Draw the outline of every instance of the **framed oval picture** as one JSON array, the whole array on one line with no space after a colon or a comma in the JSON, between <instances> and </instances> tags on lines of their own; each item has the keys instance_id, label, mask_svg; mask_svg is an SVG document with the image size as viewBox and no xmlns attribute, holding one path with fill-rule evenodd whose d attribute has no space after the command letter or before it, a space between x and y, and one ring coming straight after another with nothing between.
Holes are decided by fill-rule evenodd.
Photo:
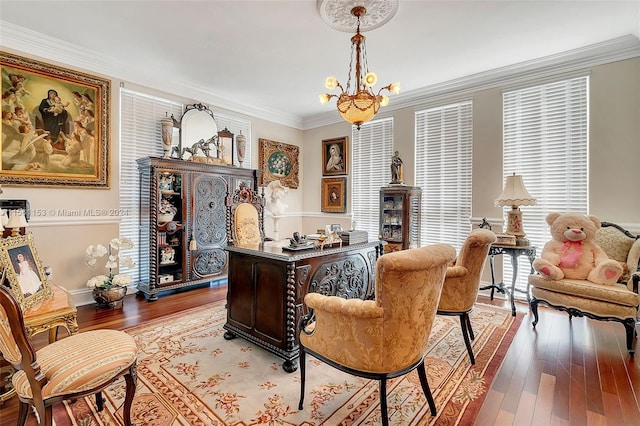
<instances>
[{"instance_id":1,"label":"framed oval picture","mask_svg":"<svg viewBox=\"0 0 640 426\"><path fill-rule=\"evenodd\" d=\"M299 170L299 165L298 160L299 150L299 146L263 139L259 139L259 167L263 172L260 182L260 186L264 186L272 181L279 180L284 186L295 189L299 187L299 180L298 176Z\"/></svg>"}]
</instances>

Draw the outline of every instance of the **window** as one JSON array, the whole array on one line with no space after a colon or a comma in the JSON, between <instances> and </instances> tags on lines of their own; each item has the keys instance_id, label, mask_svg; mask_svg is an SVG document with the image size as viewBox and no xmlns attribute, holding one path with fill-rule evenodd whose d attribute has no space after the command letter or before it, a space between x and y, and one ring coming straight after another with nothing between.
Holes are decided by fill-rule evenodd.
<instances>
[{"instance_id":1,"label":"window","mask_svg":"<svg viewBox=\"0 0 640 426\"><path fill-rule=\"evenodd\" d=\"M126 251L126 255L131 257L137 266L130 271L134 283L139 281L139 268L147 268L149 265L140 265L138 261L139 223L139 177L136 159L148 156L163 156L160 121L166 115L180 118L182 114L182 104L121 88L120 99L120 208L128 214L122 218L120 225L120 236L129 238L136 244L135 248Z\"/></svg>"},{"instance_id":2,"label":"window","mask_svg":"<svg viewBox=\"0 0 640 426\"><path fill-rule=\"evenodd\" d=\"M367 231L370 238L378 236L380 232L379 225L379 208L380 188L387 185L391 179L390 163L393 149L393 118L387 118L364 123L359 131L354 126L352 132L352 145L351 150L352 164L350 168L352 172L352 204L352 218L356 223L357 229Z\"/></svg>"},{"instance_id":3,"label":"window","mask_svg":"<svg viewBox=\"0 0 640 426\"><path fill-rule=\"evenodd\" d=\"M459 250L470 231L472 176L472 101L457 103L416 112L415 117L416 124L415 185L422 188L421 223L420 244L423 246L441 242L447 242Z\"/></svg>"},{"instance_id":4,"label":"window","mask_svg":"<svg viewBox=\"0 0 640 426\"><path fill-rule=\"evenodd\" d=\"M546 241L551 238L545 218L551 212L574 212L586 214L588 207L588 75L575 78L503 92L504 130L503 175L519 174L523 176L523 183L530 194L538 200L536 206L522 206L523 228L531 245L538 247L538 255ZM523 267L517 279L517 287L525 290L529 268ZM504 262L505 282L511 282L512 270L510 262ZM505 217L509 209L505 207Z\"/></svg>"}]
</instances>

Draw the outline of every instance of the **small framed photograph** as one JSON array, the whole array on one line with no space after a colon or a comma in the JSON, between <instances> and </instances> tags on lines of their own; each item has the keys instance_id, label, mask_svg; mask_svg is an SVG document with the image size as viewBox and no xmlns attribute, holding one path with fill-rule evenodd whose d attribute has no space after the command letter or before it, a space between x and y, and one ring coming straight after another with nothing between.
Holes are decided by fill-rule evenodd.
<instances>
[{"instance_id":1,"label":"small framed photograph","mask_svg":"<svg viewBox=\"0 0 640 426\"><path fill-rule=\"evenodd\" d=\"M345 176L340 178L326 178L322 179L321 212L337 213L346 213L346 180Z\"/></svg>"},{"instance_id":2,"label":"small framed photograph","mask_svg":"<svg viewBox=\"0 0 640 426\"><path fill-rule=\"evenodd\" d=\"M322 164L323 176L340 175L348 175L348 136L344 137L324 140L322 142Z\"/></svg>"},{"instance_id":3,"label":"small framed photograph","mask_svg":"<svg viewBox=\"0 0 640 426\"><path fill-rule=\"evenodd\" d=\"M32 234L25 235L0 239L0 245L3 269L3 275L11 291L18 301L24 311L41 302L45 299L52 296L52 291L48 283L34 244Z\"/></svg>"}]
</instances>

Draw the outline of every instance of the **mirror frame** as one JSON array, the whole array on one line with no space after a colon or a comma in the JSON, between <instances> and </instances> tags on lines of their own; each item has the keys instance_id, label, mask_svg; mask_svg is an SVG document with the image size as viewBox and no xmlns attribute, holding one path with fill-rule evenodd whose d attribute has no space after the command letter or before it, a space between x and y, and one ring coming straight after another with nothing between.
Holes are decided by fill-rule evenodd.
<instances>
[{"instance_id":1,"label":"mirror frame","mask_svg":"<svg viewBox=\"0 0 640 426\"><path fill-rule=\"evenodd\" d=\"M201 103L193 104L186 105L185 110L180 120L179 128L180 140L179 148L180 154L178 158L188 160L188 158L182 158L182 154L184 153L186 148L192 147L201 140L206 141L218 134L218 127L212 111L205 105ZM202 114L206 114L203 117L210 120L213 124L210 131L206 130L207 134L194 140L188 141L187 138L190 132L185 128L185 124L188 128L190 117L195 117ZM186 117L188 121L184 121ZM216 153L216 159L217 157L217 151Z\"/></svg>"}]
</instances>

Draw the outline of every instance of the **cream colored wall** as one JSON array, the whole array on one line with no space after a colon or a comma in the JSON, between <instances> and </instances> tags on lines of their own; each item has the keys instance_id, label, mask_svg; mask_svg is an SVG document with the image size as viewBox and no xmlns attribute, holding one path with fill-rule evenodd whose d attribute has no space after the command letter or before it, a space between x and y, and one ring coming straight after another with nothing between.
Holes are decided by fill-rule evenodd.
<instances>
[{"instance_id":1,"label":"cream colored wall","mask_svg":"<svg viewBox=\"0 0 640 426\"><path fill-rule=\"evenodd\" d=\"M595 67L591 71L590 98L590 211L604 219L625 225L640 232L640 199L637 188L637 161L640 155L640 57ZM31 227L42 262L53 267L55 281L65 285L80 303L90 300L84 282L96 272L84 266L83 253L88 244L105 243L118 233L119 215L100 215L101 210L117 211L119 196L119 121L119 80L112 79L110 136L111 144L110 189L82 189L19 187L3 186L2 199L29 199L32 210ZM430 102L426 99L424 105L390 112L394 118L394 144L404 161L404 180L408 185L414 182L414 111L433 105L471 98L473 102L473 176L472 217L501 221L501 209L492 205L502 185L502 102L501 87ZM304 131L246 116L252 123L252 162L257 165L259 137L300 146L300 188L290 190L285 202L290 206L279 224L279 238L289 237L293 232L312 233L330 223L339 223L345 228L351 228L351 206L350 173L347 179L347 212L343 214L320 213L321 163L321 140L351 135L351 127L343 122ZM189 100L154 89L133 88L184 103L202 102L207 103L206 99ZM266 235L273 236L273 219L267 213L265 220ZM223 108L209 104L214 111ZM93 209L94 215L89 214L88 209Z\"/></svg>"}]
</instances>

